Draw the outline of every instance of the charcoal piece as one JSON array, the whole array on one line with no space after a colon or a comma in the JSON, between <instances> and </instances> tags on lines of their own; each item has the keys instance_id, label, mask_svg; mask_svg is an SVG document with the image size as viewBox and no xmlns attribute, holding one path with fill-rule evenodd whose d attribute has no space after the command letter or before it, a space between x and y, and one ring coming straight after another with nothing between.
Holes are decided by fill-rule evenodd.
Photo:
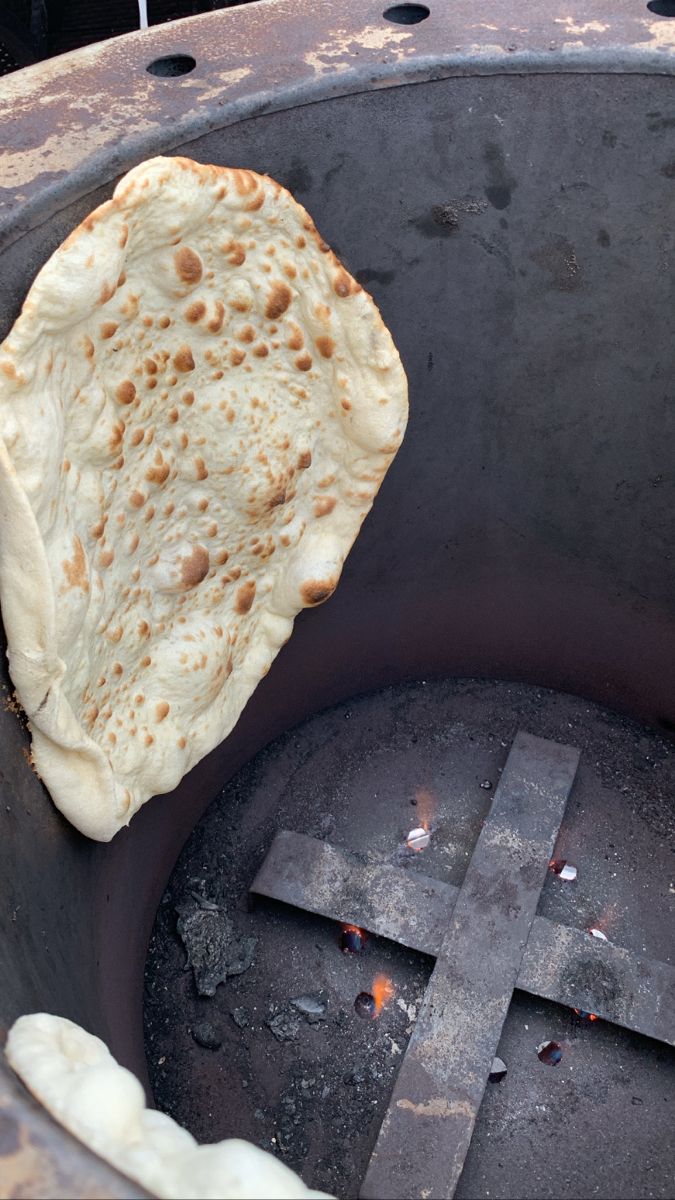
<instances>
[{"instance_id":1,"label":"charcoal piece","mask_svg":"<svg viewBox=\"0 0 675 1200\"><path fill-rule=\"evenodd\" d=\"M220 1037L215 1028L210 1022L206 1021L193 1027L192 1032L193 1039L202 1047L211 1050L218 1050L222 1045L222 1037Z\"/></svg>"},{"instance_id":2,"label":"charcoal piece","mask_svg":"<svg viewBox=\"0 0 675 1200\"><path fill-rule=\"evenodd\" d=\"M274 1036L279 1042L290 1041L296 1040L300 1027L300 1022L298 1016L293 1013L282 1011L266 1022Z\"/></svg>"},{"instance_id":3,"label":"charcoal piece","mask_svg":"<svg viewBox=\"0 0 675 1200\"><path fill-rule=\"evenodd\" d=\"M343 927L340 940L340 946L343 952L347 954L353 954L360 953L363 949L366 939L364 931L352 925L347 925Z\"/></svg>"},{"instance_id":4,"label":"charcoal piece","mask_svg":"<svg viewBox=\"0 0 675 1200\"><path fill-rule=\"evenodd\" d=\"M291 999L290 1004L307 1019L308 1023L313 1024L326 1020L326 1014L328 1006L328 999L324 992L311 995L302 995Z\"/></svg>"},{"instance_id":5,"label":"charcoal piece","mask_svg":"<svg viewBox=\"0 0 675 1200\"><path fill-rule=\"evenodd\" d=\"M367 1018L373 1018L377 1016L376 1003L372 994L365 992L360 992L355 999L354 1007L356 1012L360 1017Z\"/></svg>"},{"instance_id":6,"label":"charcoal piece","mask_svg":"<svg viewBox=\"0 0 675 1200\"><path fill-rule=\"evenodd\" d=\"M560 860L552 859L549 864L550 870L557 876L564 881L572 881L576 879L577 875L577 868L573 866L563 859Z\"/></svg>"},{"instance_id":7,"label":"charcoal piece","mask_svg":"<svg viewBox=\"0 0 675 1200\"><path fill-rule=\"evenodd\" d=\"M278 1147L282 1154L288 1154L291 1149L293 1139L295 1132L295 1123L291 1117L283 1115L275 1126L275 1133Z\"/></svg>"},{"instance_id":8,"label":"charcoal piece","mask_svg":"<svg viewBox=\"0 0 675 1200\"><path fill-rule=\"evenodd\" d=\"M507 1074L507 1067L503 1060L499 1057L495 1055L489 1074L489 1080L492 1082L498 1082L505 1078Z\"/></svg>"},{"instance_id":9,"label":"charcoal piece","mask_svg":"<svg viewBox=\"0 0 675 1200\"><path fill-rule=\"evenodd\" d=\"M347 1074L343 1077L343 1081L347 1084L354 1085L359 1085L365 1082L365 1072L361 1069L357 1068L352 1072Z\"/></svg>"},{"instance_id":10,"label":"charcoal piece","mask_svg":"<svg viewBox=\"0 0 675 1200\"><path fill-rule=\"evenodd\" d=\"M250 1022L250 1016L248 1010L244 1007L238 1007L232 1011L231 1016L237 1026L241 1029L246 1028Z\"/></svg>"},{"instance_id":11,"label":"charcoal piece","mask_svg":"<svg viewBox=\"0 0 675 1200\"><path fill-rule=\"evenodd\" d=\"M605 942L609 941L604 932L597 928L593 927L588 930L589 934L596 939Z\"/></svg>"},{"instance_id":12,"label":"charcoal piece","mask_svg":"<svg viewBox=\"0 0 675 1200\"><path fill-rule=\"evenodd\" d=\"M406 840L407 847L415 852L419 852L427 848L430 844L431 834L425 827L419 826L409 831Z\"/></svg>"},{"instance_id":13,"label":"charcoal piece","mask_svg":"<svg viewBox=\"0 0 675 1200\"><path fill-rule=\"evenodd\" d=\"M549 1040L539 1044L537 1048L537 1055L541 1062L547 1065L555 1066L559 1065L562 1059L563 1055L562 1047L555 1041Z\"/></svg>"},{"instance_id":14,"label":"charcoal piece","mask_svg":"<svg viewBox=\"0 0 675 1200\"><path fill-rule=\"evenodd\" d=\"M204 897L193 893L191 899L177 908L178 917L177 930L186 951L186 967L192 967L197 992L202 996L214 997L217 986L231 976L240 975L251 966L257 941L255 937L237 937L233 924L221 907Z\"/></svg>"}]
</instances>

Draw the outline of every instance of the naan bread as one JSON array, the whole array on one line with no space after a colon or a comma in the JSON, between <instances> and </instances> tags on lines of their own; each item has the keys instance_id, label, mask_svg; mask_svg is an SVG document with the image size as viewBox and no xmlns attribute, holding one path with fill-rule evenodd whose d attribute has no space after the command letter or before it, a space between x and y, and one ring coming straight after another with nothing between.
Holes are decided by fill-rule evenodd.
<instances>
[{"instance_id":1,"label":"naan bread","mask_svg":"<svg viewBox=\"0 0 675 1200\"><path fill-rule=\"evenodd\" d=\"M9 1031L5 1052L10 1065L34 1095L61 1125L106 1161L158 1197L179 1200L328 1200L327 1194L309 1190L296 1174L269 1154L237 1138L199 1147L192 1135L163 1113L146 1109L144 1090L134 1075L116 1062L103 1042L65 1018L39 1013L20 1017Z\"/></svg>"},{"instance_id":2,"label":"naan bread","mask_svg":"<svg viewBox=\"0 0 675 1200\"><path fill-rule=\"evenodd\" d=\"M58 807L85 835L107 842L150 796L173 790L187 771L227 735L289 634L297 611L329 598L338 581L343 563L405 432L407 385L398 354L374 304L321 240L305 210L276 182L248 171L204 166L183 158L156 158L131 171L116 188L113 199L93 212L43 267L0 354L0 593L11 675L31 726L33 762Z\"/></svg>"}]
</instances>

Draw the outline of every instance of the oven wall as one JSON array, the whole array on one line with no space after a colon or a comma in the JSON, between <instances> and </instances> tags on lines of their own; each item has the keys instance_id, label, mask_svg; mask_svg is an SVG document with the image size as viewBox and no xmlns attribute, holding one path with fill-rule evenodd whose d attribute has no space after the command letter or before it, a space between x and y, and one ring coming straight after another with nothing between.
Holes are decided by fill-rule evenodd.
<instances>
[{"instance_id":1,"label":"oven wall","mask_svg":"<svg viewBox=\"0 0 675 1200\"><path fill-rule=\"evenodd\" d=\"M142 1073L140 982L149 929L164 882L190 829L226 777L271 737L323 705L382 684L434 674L469 674L525 680L583 695L675 729L675 589L673 585L673 272L673 83L664 76L533 74L451 78L345 96L241 121L176 148L200 160L252 167L287 183L351 270L376 299L400 349L409 376L411 409L409 432L329 604L299 617L295 634L248 706L235 733L188 777L174 795L153 801L108 848L86 843L57 816L23 756L26 740L13 713L1 713L6 836L1 851L11 913L0 944L5 979L0 1020L41 1007L65 1013L108 1038L121 1059ZM112 184L67 203L4 251L0 321L7 330L35 271L82 216L111 192Z\"/></svg>"}]
</instances>

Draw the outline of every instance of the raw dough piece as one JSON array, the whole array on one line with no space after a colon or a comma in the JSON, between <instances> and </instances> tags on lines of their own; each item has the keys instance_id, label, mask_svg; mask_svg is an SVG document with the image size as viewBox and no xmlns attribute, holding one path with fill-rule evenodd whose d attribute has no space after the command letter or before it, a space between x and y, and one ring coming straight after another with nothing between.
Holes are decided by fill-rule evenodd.
<instances>
[{"instance_id":1,"label":"raw dough piece","mask_svg":"<svg viewBox=\"0 0 675 1200\"><path fill-rule=\"evenodd\" d=\"M106 1161L158 1197L179 1200L330 1200L325 1193L309 1190L296 1174L269 1154L244 1141L233 1139L203 1146L167 1115L146 1108L144 1090L134 1075L116 1062L103 1042L65 1018L39 1013L20 1017L9 1031L5 1052L10 1065L34 1095L61 1125Z\"/></svg>"}]
</instances>

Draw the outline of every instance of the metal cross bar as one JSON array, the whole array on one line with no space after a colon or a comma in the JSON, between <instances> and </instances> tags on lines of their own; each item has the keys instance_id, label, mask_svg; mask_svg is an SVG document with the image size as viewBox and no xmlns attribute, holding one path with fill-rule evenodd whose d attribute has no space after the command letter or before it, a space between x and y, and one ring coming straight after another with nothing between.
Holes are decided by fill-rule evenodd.
<instances>
[{"instance_id":1,"label":"metal cross bar","mask_svg":"<svg viewBox=\"0 0 675 1200\"><path fill-rule=\"evenodd\" d=\"M400 878L380 877L379 888L391 884L386 920L379 917L372 899L373 872L367 869L358 880L347 880L338 855L330 853L324 862L325 876L318 901L325 908L343 892L345 883L357 883L350 920L383 931L385 926L420 944L420 932L437 945L437 960L364 1181L361 1196L400 1198L422 1195L431 1200L445 1200L454 1194L535 914L548 863L577 769L579 754L575 749L518 732L463 882L454 899L448 887L401 873ZM288 860L285 871L286 895L300 897L304 881ZM251 890L267 891L264 865ZM430 923L418 920L425 909L432 909Z\"/></svg>"},{"instance_id":2,"label":"metal cross bar","mask_svg":"<svg viewBox=\"0 0 675 1200\"><path fill-rule=\"evenodd\" d=\"M344 924L351 924L415 950L437 958L459 891L457 887L396 866L363 863L353 854L303 834L280 830L275 837L250 891ZM642 957L612 943L597 941L588 932L535 916L515 984L518 989L567 1006L582 1009L629 1030L675 1046L675 968L662 962Z\"/></svg>"},{"instance_id":3,"label":"metal cross bar","mask_svg":"<svg viewBox=\"0 0 675 1200\"><path fill-rule=\"evenodd\" d=\"M445 1200L454 1194L510 1002L551 855L578 766L579 752L573 748L542 740L520 731L516 736L462 884L394 1088L361 1191L361 1196L397 1200L422 1195L427 1200Z\"/></svg>"},{"instance_id":4,"label":"metal cross bar","mask_svg":"<svg viewBox=\"0 0 675 1200\"><path fill-rule=\"evenodd\" d=\"M533 915L578 759L576 751L518 734L461 889L394 866L366 863L338 848L303 835L279 832L250 890L344 923L352 923L438 959L361 1192L362 1197L451 1197L459 1179L487 1076L514 987L586 1011L643 1034L675 1045L675 970L666 964L643 958L608 942L599 942L586 932Z\"/></svg>"},{"instance_id":5,"label":"metal cross bar","mask_svg":"<svg viewBox=\"0 0 675 1200\"><path fill-rule=\"evenodd\" d=\"M281 830L276 835L249 891L346 924L352 924L415 950L437 957L459 889L451 885L391 865L362 863L354 856L332 845L301 834Z\"/></svg>"}]
</instances>

